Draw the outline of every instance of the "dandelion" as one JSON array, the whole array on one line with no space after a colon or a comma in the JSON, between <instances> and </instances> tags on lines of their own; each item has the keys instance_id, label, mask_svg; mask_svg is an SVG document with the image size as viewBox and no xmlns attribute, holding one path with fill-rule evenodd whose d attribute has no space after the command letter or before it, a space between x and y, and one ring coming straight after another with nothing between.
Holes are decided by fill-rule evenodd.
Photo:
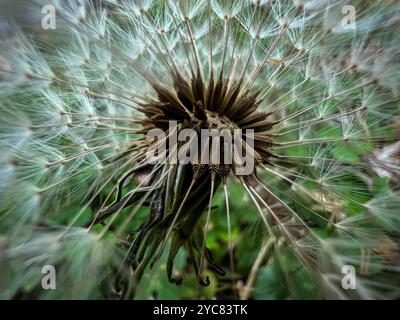
<instances>
[{"instance_id":1,"label":"dandelion","mask_svg":"<svg viewBox=\"0 0 400 320\"><path fill-rule=\"evenodd\" d=\"M399 298L399 249L398 132L400 71L398 46L399 2L350 1L356 12L355 29L342 25L342 8L348 1L280 0L251 0L49 1L56 9L56 29L27 32L12 24L3 38L0 53L0 171L1 227L0 258L5 277L0 281L1 297L118 298L149 297L160 290L159 282L166 275L170 283L185 285L185 279L194 276L199 285L224 284L232 298L259 298L267 291L275 298ZM234 148L230 163L221 161L229 152L221 135L202 142L193 138L204 129L224 131L235 137L246 158ZM48 264L56 266L59 290L41 290L41 267ZM357 289L342 288L343 267L350 265L356 269ZM193 152L194 162L170 161L175 153L184 157L199 146L202 152ZM35 0L26 5L34 12L49 3ZM281 278L286 293L280 297L273 281ZM155 129L164 134L162 139L147 139ZM254 162L249 172L239 173L251 158ZM188 138L170 145L173 136ZM209 243L212 236L225 245ZM204 162L204 149L209 161Z\"/></svg>"}]
</instances>

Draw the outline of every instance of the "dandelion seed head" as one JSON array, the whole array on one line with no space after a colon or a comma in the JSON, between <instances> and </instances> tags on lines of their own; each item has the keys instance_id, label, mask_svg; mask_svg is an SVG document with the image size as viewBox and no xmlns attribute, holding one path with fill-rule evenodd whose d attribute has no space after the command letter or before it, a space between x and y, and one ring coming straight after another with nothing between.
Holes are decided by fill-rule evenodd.
<instances>
[{"instance_id":1,"label":"dandelion seed head","mask_svg":"<svg viewBox=\"0 0 400 320\"><path fill-rule=\"evenodd\" d=\"M398 266L392 266L398 228L398 185L387 183L388 194L379 194L377 178L394 179L399 168L395 158L397 133L399 68L396 38L398 3L351 2L357 9L356 30L341 25L345 1L312 0L164 1L50 1L57 9L57 29L52 31L28 33L14 26L0 50L0 199L5 212L4 227L11 242L9 263L14 269L19 260L38 269L39 262L52 262L67 270L64 285L76 275L84 278L93 269L104 278L119 272L101 270L129 268L135 280L142 279L147 267L154 270L166 250L166 271L170 282L181 283L175 262L178 253L186 248L198 282L206 286L210 281L204 273L206 265L221 277L225 272L215 261L205 239L219 227L212 218L215 195L224 187L228 220L237 200L243 202L259 220L261 238L272 239L270 261L287 273L285 259L293 260L313 276L322 297L378 297L380 290L374 278L363 277L357 292L344 292L340 286L342 265L353 264L364 274L377 267L384 276L387 268L398 273ZM151 129L158 129L169 135L171 121L178 123L178 134L188 129L254 130L254 148L250 149L243 135L240 141L255 158L255 167L247 176L234 173L241 163L237 156L229 166L216 160L224 151L221 147L211 148L209 164L155 164L147 162L146 155L154 146L144 139ZM92 276L87 278L82 296L90 297L96 286ZM227 186L229 181L237 181L243 192L236 200ZM120 296L132 285L126 282L123 289L114 283L110 287ZM145 207L147 217L137 226L136 215ZM72 285L65 295L77 294L78 289ZM193 144L179 145L178 151L183 152ZM32 5L39 9L44 2L37 0ZM126 259L114 258L123 251ZM34 278L32 270L24 279ZM16 292L10 289L6 294L10 297ZM21 286L21 279L10 287ZM379 158L379 149L387 156ZM394 152L384 148L391 144ZM389 286L384 289L395 295Z\"/></svg>"}]
</instances>

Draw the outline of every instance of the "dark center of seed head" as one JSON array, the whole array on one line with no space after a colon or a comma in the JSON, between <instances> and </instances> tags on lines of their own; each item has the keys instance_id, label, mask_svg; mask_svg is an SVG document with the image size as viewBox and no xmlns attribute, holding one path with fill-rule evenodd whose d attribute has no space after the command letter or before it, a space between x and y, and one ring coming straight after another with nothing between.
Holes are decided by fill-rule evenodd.
<instances>
[{"instance_id":1,"label":"dark center of seed head","mask_svg":"<svg viewBox=\"0 0 400 320\"><path fill-rule=\"evenodd\" d=\"M176 121L179 129L193 129L200 135L202 129L230 132L233 139L235 129L242 129L242 134L247 129L251 129L257 137L254 140L254 148L250 149L256 163L266 163L272 154L272 136L269 131L275 123L268 119L269 114L258 110L258 93L251 95L248 91L242 92L240 84L236 83L231 84L221 81L216 82L212 81L206 84L199 78L194 78L189 82L185 81L183 77L179 76L174 84L174 91L158 84L154 86L158 96L158 101L154 101L144 106L143 110L146 116L142 123L143 127L142 133L146 133L149 129L160 128L167 133L169 121ZM217 165L212 163L205 168L224 175L229 171L229 167L222 163ZM223 152L223 143L222 138L219 149L220 159ZM243 146L246 144L243 138Z\"/></svg>"}]
</instances>

